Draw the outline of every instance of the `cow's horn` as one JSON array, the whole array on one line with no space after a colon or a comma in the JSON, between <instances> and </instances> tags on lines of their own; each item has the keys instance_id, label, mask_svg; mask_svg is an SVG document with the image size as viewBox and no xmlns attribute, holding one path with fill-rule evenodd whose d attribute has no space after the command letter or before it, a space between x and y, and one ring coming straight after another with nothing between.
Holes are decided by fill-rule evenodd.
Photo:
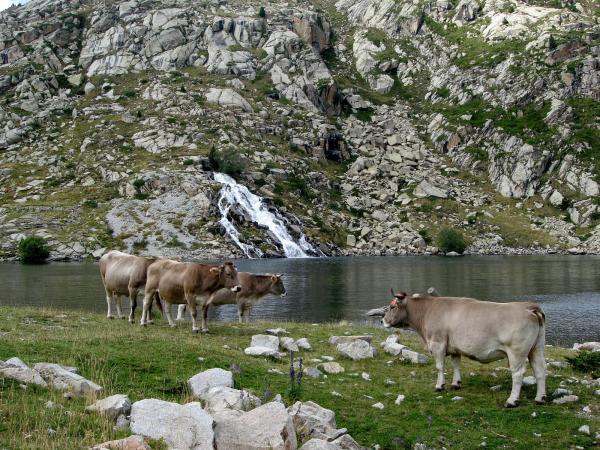
<instances>
[{"instance_id":1,"label":"cow's horn","mask_svg":"<svg viewBox=\"0 0 600 450\"><path fill-rule=\"evenodd\" d=\"M392 295L393 296L397 295L395 294L393 288L390 288L390 291Z\"/></svg>"}]
</instances>

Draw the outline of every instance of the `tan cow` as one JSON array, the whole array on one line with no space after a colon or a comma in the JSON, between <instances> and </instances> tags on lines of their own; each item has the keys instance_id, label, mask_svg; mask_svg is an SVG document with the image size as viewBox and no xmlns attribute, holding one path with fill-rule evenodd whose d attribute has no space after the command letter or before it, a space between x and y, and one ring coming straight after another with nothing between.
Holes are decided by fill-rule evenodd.
<instances>
[{"instance_id":1,"label":"tan cow","mask_svg":"<svg viewBox=\"0 0 600 450\"><path fill-rule=\"evenodd\" d=\"M237 294L228 289L220 289L207 298L205 303L199 306L203 308L202 332L208 331L207 322L208 308L213 305L218 306L226 304L237 304L239 321L241 323L248 321L251 308L263 298L268 295L277 295L282 297L286 297L286 291L282 279L282 274L273 274L261 275L244 272L238 272L238 279L242 289ZM180 305L178 311L178 315L176 320L182 320L187 305Z\"/></svg>"},{"instance_id":2,"label":"tan cow","mask_svg":"<svg viewBox=\"0 0 600 450\"><path fill-rule=\"evenodd\" d=\"M238 273L232 262L226 262L219 266L194 263L185 263L167 259L163 259L150 266L145 291L144 304L141 325L146 325L147 319L147 313L152 302L153 296L158 292L161 300L166 303L164 310L170 326L174 328L175 324L170 313L170 304L187 304L191 312L193 325L192 332L199 332L196 321L196 303L222 288L226 288L237 293L241 288L238 282Z\"/></svg>"},{"instance_id":3,"label":"tan cow","mask_svg":"<svg viewBox=\"0 0 600 450\"><path fill-rule=\"evenodd\" d=\"M133 324L138 294L143 291L146 281L148 267L158 259L154 257L143 257L132 255L118 251L112 250L103 255L99 260L99 264L102 281L106 292L106 299L108 307L107 318L113 318L111 300L114 299L116 304L118 318L122 318L121 305L121 296L129 296L131 308L129 316L129 322ZM159 308L161 307L160 302L157 301Z\"/></svg>"},{"instance_id":4,"label":"tan cow","mask_svg":"<svg viewBox=\"0 0 600 450\"><path fill-rule=\"evenodd\" d=\"M511 407L517 406L528 358L533 369L537 384L536 403L545 402L545 380L546 376L544 355L545 333L545 315L537 304L525 302L502 303L486 302L468 298L442 297L416 294L410 297L405 293L395 294L390 306L382 321L385 327L409 327L414 329L424 341L429 351L433 355L438 373L436 390L442 390L445 384L444 373L444 360L447 355L451 356L454 372L452 382L452 388L459 389L461 382L459 367L461 355L485 363L491 362L507 357L512 374L512 391L504 406Z\"/></svg>"}]
</instances>

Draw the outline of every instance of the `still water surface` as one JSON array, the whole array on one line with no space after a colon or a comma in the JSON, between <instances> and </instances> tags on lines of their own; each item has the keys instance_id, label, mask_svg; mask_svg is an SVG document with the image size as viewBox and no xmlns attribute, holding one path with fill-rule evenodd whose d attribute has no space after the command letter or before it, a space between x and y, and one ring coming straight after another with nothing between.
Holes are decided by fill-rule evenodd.
<instances>
[{"instance_id":1,"label":"still water surface","mask_svg":"<svg viewBox=\"0 0 600 450\"><path fill-rule=\"evenodd\" d=\"M600 339L600 256L467 256L458 258L420 257L373 257L237 260L238 270L260 273L271 272L284 273L284 281L289 294L284 298L268 297L252 311L252 318L318 322L344 319L359 322L372 320L364 317L365 310L386 304L390 299L389 288L411 292L422 292L433 285L444 295L475 297L484 300L504 301L525 300L539 302L547 315L547 342L557 344L567 344ZM106 304L97 264L91 263L55 263L39 266L26 266L3 262L0 266L0 279L3 289L0 305L40 306L106 312ZM221 320L236 320L236 308L228 305L212 311L210 315Z\"/></svg>"}]
</instances>

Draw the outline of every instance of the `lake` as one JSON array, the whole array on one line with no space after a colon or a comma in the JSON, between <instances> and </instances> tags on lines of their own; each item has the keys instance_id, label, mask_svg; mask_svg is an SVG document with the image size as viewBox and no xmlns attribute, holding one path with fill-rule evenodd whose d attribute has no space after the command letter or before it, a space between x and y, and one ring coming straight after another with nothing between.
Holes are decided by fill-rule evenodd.
<instances>
[{"instance_id":1,"label":"lake","mask_svg":"<svg viewBox=\"0 0 600 450\"><path fill-rule=\"evenodd\" d=\"M251 318L316 322L346 320L357 322L377 322L364 316L366 310L389 303L391 287L409 292L423 292L432 285L443 295L476 297L483 300L506 301L524 300L539 302L547 315L547 343L568 345L581 341L600 340L600 257L550 255L546 256L469 256L452 258L436 257L374 257L236 260L239 270L261 273L270 272L283 272L288 295L284 298L268 297L252 311ZM0 276L4 294L0 299L0 305L23 306L38 306L106 312L105 296L96 263L54 263L38 266L25 266L14 263L0 263ZM211 310L211 316L220 320L237 320L237 309L230 305ZM137 319L142 312L138 308Z\"/></svg>"}]
</instances>

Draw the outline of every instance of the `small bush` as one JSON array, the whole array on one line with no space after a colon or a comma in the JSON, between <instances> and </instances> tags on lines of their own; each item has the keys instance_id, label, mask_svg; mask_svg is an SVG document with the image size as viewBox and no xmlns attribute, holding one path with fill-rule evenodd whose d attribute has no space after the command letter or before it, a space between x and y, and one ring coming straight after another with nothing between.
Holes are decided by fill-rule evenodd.
<instances>
[{"instance_id":1,"label":"small bush","mask_svg":"<svg viewBox=\"0 0 600 450\"><path fill-rule=\"evenodd\" d=\"M258 15L261 18L265 18L266 16L266 12L264 7L262 6L259 8Z\"/></svg>"},{"instance_id":2,"label":"small bush","mask_svg":"<svg viewBox=\"0 0 600 450\"><path fill-rule=\"evenodd\" d=\"M83 202L83 206L86 208L96 208L98 207L98 203L97 201L92 199L88 199Z\"/></svg>"},{"instance_id":3,"label":"small bush","mask_svg":"<svg viewBox=\"0 0 600 450\"><path fill-rule=\"evenodd\" d=\"M593 378L600 377L600 352L580 351L577 355L573 357L566 357L567 361L573 366L573 368L579 371L592 374Z\"/></svg>"},{"instance_id":4,"label":"small bush","mask_svg":"<svg viewBox=\"0 0 600 450\"><path fill-rule=\"evenodd\" d=\"M451 228L444 228L438 233L437 242L438 246L442 251L446 253L451 252L463 253L467 246L466 240L465 239L461 232Z\"/></svg>"},{"instance_id":5,"label":"small bush","mask_svg":"<svg viewBox=\"0 0 600 450\"><path fill-rule=\"evenodd\" d=\"M45 239L38 236L32 236L25 238L20 241L18 250L20 261L25 264L39 264L44 262L49 256L50 252Z\"/></svg>"},{"instance_id":6,"label":"small bush","mask_svg":"<svg viewBox=\"0 0 600 450\"><path fill-rule=\"evenodd\" d=\"M225 173L229 175L234 176L241 174L244 168L243 160L235 149L229 148L218 150L214 147L210 149L209 157L209 161L214 170Z\"/></svg>"}]
</instances>

